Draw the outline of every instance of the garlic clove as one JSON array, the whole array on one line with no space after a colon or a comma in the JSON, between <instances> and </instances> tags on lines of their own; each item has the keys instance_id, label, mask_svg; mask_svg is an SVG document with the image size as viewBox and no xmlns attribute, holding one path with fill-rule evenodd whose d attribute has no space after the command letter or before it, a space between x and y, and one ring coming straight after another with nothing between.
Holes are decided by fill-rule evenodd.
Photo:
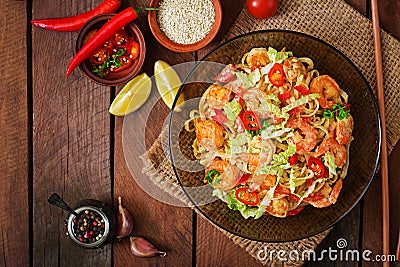
<instances>
[{"instance_id":1,"label":"garlic clove","mask_svg":"<svg viewBox=\"0 0 400 267\"><path fill-rule=\"evenodd\" d=\"M132 237L134 236L130 237L131 245L131 251L133 255L140 257L152 257L158 255L161 257L165 257L166 256L166 252L160 251L156 248L147 240L141 237Z\"/></svg>"},{"instance_id":2,"label":"garlic clove","mask_svg":"<svg viewBox=\"0 0 400 267\"><path fill-rule=\"evenodd\" d=\"M118 200L119 206L118 205L117 225L117 239L119 240L130 235L133 229L133 220L131 215L127 209L122 206L122 198L118 196Z\"/></svg>"}]
</instances>

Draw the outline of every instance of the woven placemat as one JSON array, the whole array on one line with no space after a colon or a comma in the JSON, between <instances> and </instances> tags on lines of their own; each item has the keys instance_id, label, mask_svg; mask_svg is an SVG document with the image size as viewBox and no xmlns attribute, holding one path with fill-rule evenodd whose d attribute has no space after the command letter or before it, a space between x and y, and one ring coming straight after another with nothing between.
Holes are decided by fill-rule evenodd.
<instances>
[{"instance_id":1,"label":"woven placemat","mask_svg":"<svg viewBox=\"0 0 400 267\"><path fill-rule=\"evenodd\" d=\"M352 60L367 79L371 87L376 88L375 66L372 27L371 22L346 3L340 0L281 0L278 11L274 17L264 21L254 19L244 7L233 26L225 37L228 39L249 32L267 29L283 29L301 32L317 37L334 46ZM400 94L398 94L400 82L400 77L398 73L400 69L400 42L385 32L381 30L386 106L387 140L389 153L400 138ZM144 165L142 172L148 175L155 185L192 207L194 207L180 187L168 157L168 152L163 149L167 147L167 132L165 128L160 136L153 145L142 157ZM305 262L288 260L280 263L278 260L260 259L258 254L260 250L276 251L281 250L289 251L296 250L301 256L303 251L315 250L317 246L329 233L330 229L312 237L298 241L283 243L266 243L249 240L231 234L219 228L225 234L236 244L245 250L262 264L272 266L300 266Z\"/></svg>"}]
</instances>

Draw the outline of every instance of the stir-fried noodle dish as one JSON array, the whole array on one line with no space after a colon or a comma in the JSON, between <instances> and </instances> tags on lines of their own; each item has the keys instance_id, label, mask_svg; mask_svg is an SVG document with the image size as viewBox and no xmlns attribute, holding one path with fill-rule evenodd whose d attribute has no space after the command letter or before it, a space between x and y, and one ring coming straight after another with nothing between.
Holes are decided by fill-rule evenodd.
<instances>
[{"instance_id":1,"label":"stir-fried noodle dish","mask_svg":"<svg viewBox=\"0 0 400 267\"><path fill-rule=\"evenodd\" d=\"M198 110L191 110L190 118L185 125L186 131L194 131L196 135L193 145L194 155L205 168L204 182L213 187L213 194L227 204L231 209L239 211L246 219L250 217L259 218L264 214L280 217L297 215L309 204L317 208L325 208L337 202L349 164L349 146L352 139L353 120L348 102L348 96L330 76L320 74L314 67L312 59L305 57L295 57L284 49L279 52L272 47L267 48L254 48L243 56L240 64L226 66L204 93L200 100Z\"/></svg>"}]
</instances>

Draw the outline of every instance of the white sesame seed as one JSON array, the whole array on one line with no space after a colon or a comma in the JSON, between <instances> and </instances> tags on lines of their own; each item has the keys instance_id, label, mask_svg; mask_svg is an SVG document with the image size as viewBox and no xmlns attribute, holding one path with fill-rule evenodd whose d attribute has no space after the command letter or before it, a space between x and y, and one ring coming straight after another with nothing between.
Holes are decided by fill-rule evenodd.
<instances>
[{"instance_id":1,"label":"white sesame seed","mask_svg":"<svg viewBox=\"0 0 400 267\"><path fill-rule=\"evenodd\" d=\"M162 32L172 41L179 44L192 44L197 42L204 38L210 31L215 21L215 12L213 4L211 0L161 0L159 4L159 9L157 13L157 21Z\"/></svg>"}]
</instances>

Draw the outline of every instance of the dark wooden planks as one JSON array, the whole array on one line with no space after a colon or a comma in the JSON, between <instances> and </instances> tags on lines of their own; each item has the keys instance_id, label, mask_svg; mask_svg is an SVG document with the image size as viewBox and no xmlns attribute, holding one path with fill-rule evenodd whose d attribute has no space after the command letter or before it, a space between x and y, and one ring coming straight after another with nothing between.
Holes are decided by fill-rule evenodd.
<instances>
[{"instance_id":1,"label":"dark wooden planks","mask_svg":"<svg viewBox=\"0 0 400 267\"><path fill-rule=\"evenodd\" d=\"M0 55L2 59L0 81L1 90L0 99L0 182L0 266L29 266L29 235L28 174L29 159L28 138L28 108L27 65L26 54L27 50L26 35L26 2L0 0L0 4L4 11L0 19Z\"/></svg>"},{"instance_id":2,"label":"dark wooden planks","mask_svg":"<svg viewBox=\"0 0 400 267\"><path fill-rule=\"evenodd\" d=\"M109 88L99 86L88 81L77 68L70 77L66 78L66 67L73 56L77 33L68 33L48 31L34 27L32 40L33 51L33 161L33 266L111 266L111 245L106 245L103 249L95 250L88 250L78 247L66 236L63 221L68 217L67 213L47 203L48 196L54 192L58 192L71 206L76 206L79 201L88 198L93 198L111 203L110 152L110 117L107 111L110 100L110 93ZM68 16L75 15L90 10L102 1L59 1L55 2L47 0L33 2L33 18L42 18Z\"/></svg>"},{"instance_id":3,"label":"dark wooden planks","mask_svg":"<svg viewBox=\"0 0 400 267\"><path fill-rule=\"evenodd\" d=\"M151 95L144 106L134 113L129 115L129 119L115 118L114 188L114 199L116 200L118 196L122 196L124 205L130 211L134 218L135 224L133 235L145 237L157 247L167 252L167 256L163 258L157 257L146 259L136 257L130 254L129 238L115 243L114 248L114 266L192 266L192 211L188 208L177 207L161 202L151 196L156 195L163 195L162 191L153 186L149 195L141 188L136 179L149 179L141 173L142 162L139 156L152 145L160 133L165 119L168 114L169 110L160 99L159 95L153 81L153 86ZM172 65L194 60L194 53L184 53L180 54L172 52L163 47L155 40L148 26L146 13L142 13L135 22L141 29L145 38L147 52L144 66L142 72L146 72L149 76L153 76L153 65L158 60L163 60ZM148 1L131 1L136 6L148 6ZM136 130L127 135L122 127L132 127ZM146 127L146 141L139 132Z\"/></svg>"}]
</instances>

